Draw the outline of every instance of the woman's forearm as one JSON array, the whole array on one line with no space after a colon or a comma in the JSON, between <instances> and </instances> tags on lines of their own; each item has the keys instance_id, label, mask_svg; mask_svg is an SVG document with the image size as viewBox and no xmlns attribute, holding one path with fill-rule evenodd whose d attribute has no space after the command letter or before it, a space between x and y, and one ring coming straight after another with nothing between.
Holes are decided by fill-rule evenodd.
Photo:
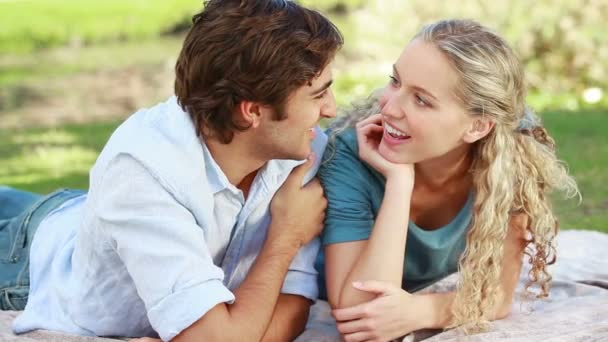
<instances>
[{"instance_id":1,"label":"woman's forearm","mask_svg":"<svg viewBox=\"0 0 608 342\"><path fill-rule=\"evenodd\" d=\"M386 184L386 189L381 207L370 236L363 251L360 255L343 283L339 298L339 307L348 307L368 301L374 298L373 294L360 291L352 287L352 283L356 281L376 280L389 282L400 287L403 274L406 242L411 196L411 190L408 191L407 183L389 179Z\"/></svg>"},{"instance_id":2,"label":"woman's forearm","mask_svg":"<svg viewBox=\"0 0 608 342\"><path fill-rule=\"evenodd\" d=\"M452 321L453 317L452 312L452 308L456 294L455 292L448 292L444 293L414 294L417 303L406 310L416 310L419 321L416 325L420 327L420 329L443 329L448 327Z\"/></svg>"},{"instance_id":3,"label":"woman's forearm","mask_svg":"<svg viewBox=\"0 0 608 342\"><path fill-rule=\"evenodd\" d=\"M420 327L419 329L445 329L451 325L453 318L452 310L457 292L438 293L415 294L416 304L404 309L410 310L414 310L418 313L419 321L416 325ZM512 305L514 288L509 287L504 289L508 295L502 297L502 300L498 301L488 318L492 321L505 318L510 313Z\"/></svg>"}]
</instances>

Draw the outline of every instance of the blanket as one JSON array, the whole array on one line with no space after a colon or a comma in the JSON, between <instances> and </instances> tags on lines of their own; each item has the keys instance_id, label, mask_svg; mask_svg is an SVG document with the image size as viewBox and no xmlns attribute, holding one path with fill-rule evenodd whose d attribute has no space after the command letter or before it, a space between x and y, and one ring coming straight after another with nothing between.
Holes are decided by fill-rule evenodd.
<instances>
[{"instance_id":1,"label":"blanket","mask_svg":"<svg viewBox=\"0 0 608 342\"><path fill-rule=\"evenodd\" d=\"M424 340L429 342L446 341L541 341L608 341L608 235L599 232L570 230L561 232L557 239L558 260L550 269L553 279L549 298L531 300L523 296L525 284L528 278L529 265L524 264L511 313L506 319L491 322L488 331L463 338L463 333L455 329L446 331L421 331L413 333L403 338L403 342ZM311 341L320 342L341 341L327 302L318 301L312 308L306 331L295 341L300 342ZM429 292L445 292L455 289L458 274L453 274L422 291Z\"/></svg>"},{"instance_id":2,"label":"blanket","mask_svg":"<svg viewBox=\"0 0 608 342\"><path fill-rule=\"evenodd\" d=\"M529 268L524 264L511 314L505 319L491 322L488 331L463 338L462 333L458 330L414 332L403 338L403 342L418 341L422 340L430 342L445 341L562 341L608 341L608 234L589 231L568 230L560 233L557 240L558 260L550 269L554 279L549 298L541 300L530 300L522 297L524 286ZM21 342L34 341L97 342L120 341L125 339L102 338L74 336L50 331L37 331L17 336L11 332L11 322L18 313L14 311L0 311L0 341L14 341ZM326 301L318 301L312 308L306 330L297 338L295 342L328 342L341 341ZM423 291L440 292L453 290L458 276L454 274L432 285Z\"/></svg>"}]
</instances>

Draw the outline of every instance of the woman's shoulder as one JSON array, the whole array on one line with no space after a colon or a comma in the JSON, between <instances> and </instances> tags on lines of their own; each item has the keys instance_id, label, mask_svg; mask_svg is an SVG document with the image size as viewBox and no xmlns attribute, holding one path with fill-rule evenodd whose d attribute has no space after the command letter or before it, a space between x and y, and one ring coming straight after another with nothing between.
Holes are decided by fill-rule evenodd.
<instances>
[{"instance_id":1,"label":"woman's shoulder","mask_svg":"<svg viewBox=\"0 0 608 342\"><path fill-rule=\"evenodd\" d=\"M353 152L358 156L358 147L356 131L354 127L348 127L350 128L343 129L339 131L334 131L331 127L325 131L329 138L329 145L337 150L347 150Z\"/></svg>"},{"instance_id":2,"label":"woman's shoulder","mask_svg":"<svg viewBox=\"0 0 608 342\"><path fill-rule=\"evenodd\" d=\"M357 137L355 128L347 128L338 132L328 131L329 140L319 171L320 180L325 184L341 179L340 183L348 183L352 186L368 187L373 185L374 187L383 188L384 184L384 180L382 176L369 165L360 159L359 155ZM350 181L344 182L345 178Z\"/></svg>"},{"instance_id":3,"label":"woman's shoulder","mask_svg":"<svg viewBox=\"0 0 608 342\"><path fill-rule=\"evenodd\" d=\"M330 128L325 132L328 136L328 142L323 157L321 165L321 169L336 168L342 169L347 168L357 168L362 165L362 161L359 158L356 132L354 128L347 128L338 132L334 131Z\"/></svg>"}]
</instances>

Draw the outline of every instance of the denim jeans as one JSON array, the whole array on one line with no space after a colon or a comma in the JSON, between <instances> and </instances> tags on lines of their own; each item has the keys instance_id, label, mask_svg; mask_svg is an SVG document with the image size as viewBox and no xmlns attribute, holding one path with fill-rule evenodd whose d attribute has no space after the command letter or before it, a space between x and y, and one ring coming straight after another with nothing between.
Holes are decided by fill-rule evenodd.
<instances>
[{"instance_id":1,"label":"denim jeans","mask_svg":"<svg viewBox=\"0 0 608 342\"><path fill-rule=\"evenodd\" d=\"M0 310L23 310L27 302L29 290L29 257L30 247L36 231L41 221L52 211L68 200L81 195L84 191L63 189L44 196L6 187L0 185Z\"/></svg>"}]
</instances>

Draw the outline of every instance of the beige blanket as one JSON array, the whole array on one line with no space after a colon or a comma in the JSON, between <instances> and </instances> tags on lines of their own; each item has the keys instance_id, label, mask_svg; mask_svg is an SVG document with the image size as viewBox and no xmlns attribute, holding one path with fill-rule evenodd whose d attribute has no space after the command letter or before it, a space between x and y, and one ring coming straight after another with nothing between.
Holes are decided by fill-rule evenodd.
<instances>
[{"instance_id":1,"label":"beige blanket","mask_svg":"<svg viewBox=\"0 0 608 342\"><path fill-rule=\"evenodd\" d=\"M403 341L413 341L424 340L429 342L444 341L565 341L569 342L580 341L608 341L608 234L588 231L563 231L558 238L558 262L550 268L554 279L550 296L547 300L523 301L521 296L529 267L524 267L517 290L517 296L510 315L505 319L491 323L488 331L465 338L456 330L444 331L423 331L408 335ZM320 301L315 304L305 332L298 338L296 342L313 341L339 341L339 335L335 328L328 304ZM457 275L453 274L423 291L442 292L454 289Z\"/></svg>"},{"instance_id":2,"label":"beige blanket","mask_svg":"<svg viewBox=\"0 0 608 342\"><path fill-rule=\"evenodd\" d=\"M429 342L444 341L608 341L608 234L586 231L563 231L558 238L558 262L551 268L554 279L551 295L547 300L537 300L531 303L518 300L514 303L512 314L505 319L491 323L489 331L465 339L456 331L431 331L417 332L406 337L403 341L415 341L424 339ZM306 331L295 341L300 342L340 341L327 302L319 301L313 306ZM11 321L19 312L0 312L0 341L44 341L89 342L120 341L115 339L72 336L55 332L39 331L17 336L12 333L10 327ZM456 274L433 285L424 291L447 291L455 286ZM527 270L524 268L518 291L520 295Z\"/></svg>"}]
</instances>

